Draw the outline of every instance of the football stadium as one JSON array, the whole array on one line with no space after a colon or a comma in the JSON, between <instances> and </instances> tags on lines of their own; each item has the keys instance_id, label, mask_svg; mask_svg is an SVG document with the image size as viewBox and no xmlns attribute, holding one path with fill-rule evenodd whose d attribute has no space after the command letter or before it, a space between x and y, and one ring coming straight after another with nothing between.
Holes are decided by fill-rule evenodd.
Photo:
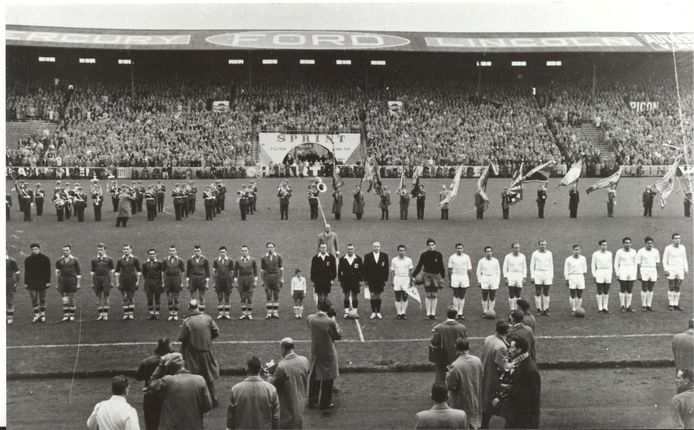
<instances>
[{"instance_id":1,"label":"football stadium","mask_svg":"<svg viewBox=\"0 0 694 430\"><path fill-rule=\"evenodd\" d=\"M692 194L694 183L694 6L686 2L465 2L457 3L326 3L94 4L16 4L6 7L5 50L6 426L17 429L126 428L103 420L111 398L125 398L141 428L264 428L435 428L420 411L447 411L461 422L440 421L445 428L665 428L694 426L694 328ZM254 356L262 362L261 377L279 399L267 423L235 397L254 375ZM194 401L165 384L184 373L203 385L205 406L188 408ZM277 382L291 356L287 344L311 363L300 384ZM332 376L317 376L325 362L318 335L320 317L330 329ZM196 320L208 325L205 346L187 343ZM186 354L205 354L212 376Z\"/></svg>"}]
</instances>

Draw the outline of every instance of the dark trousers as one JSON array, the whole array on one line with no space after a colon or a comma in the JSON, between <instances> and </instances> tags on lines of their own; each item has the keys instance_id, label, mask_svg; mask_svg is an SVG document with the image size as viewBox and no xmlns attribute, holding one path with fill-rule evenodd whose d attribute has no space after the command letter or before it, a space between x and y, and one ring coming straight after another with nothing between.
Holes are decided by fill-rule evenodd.
<instances>
[{"instance_id":1,"label":"dark trousers","mask_svg":"<svg viewBox=\"0 0 694 430\"><path fill-rule=\"evenodd\" d=\"M93 206L95 221L101 221L101 205L93 205Z\"/></svg>"},{"instance_id":2,"label":"dark trousers","mask_svg":"<svg viewBox=\"0 0 694 430\"><path fill-rule=\"evenodd\" d=\"M335 220L340 220L341 218L341 212L335 212L334 214Z\"/></svg>"},{"instance_id":3,"label":"dark trousers","mask_svg":"<svg viewBox=\"0 0 694 430\"><path fill-rule=\"evenodd\" d=\"M382 218L380 219L384 220L388 220L389 218L389 212L388 208L381 208L381 212Z\"/></svg>"},{"instance_id":4,"label":"dark trousers","mask_svg":"<svg viewBox=\"0 0 694 430\"><path fill-rule=\"evenodd\" d=\"M441 209L441 219L444 220L448 220L448 214L449 210L447 209Z\"/></svg>"},{"instance_id":5,"label":"dark trousers","mask_svg":"<svg viewBox=\"0 0 694 430\"><path fill-rule=\"evenodd\" d=\"M545 204L543 201L542 203L538 203L538 217L540 218L544 218L544 214Z\"/></svg>"},{"instance_id":6,"label":"dark trousers","mask_svg":"<svg viewBox=\"0 0 694 430\"><path fill-rule=\"evenodd\" d=\"M112 197L113 212L117 212L118 208L119 201L117 197L116 198Z\"/></svg>"},{"instance_id":7,"label":"dark trousers","mask_svg":"<svg viewBox=\"0 0 694 430\"><path fill-rule=\"evenodd\" d=\"M643 215L645 217L651 217L652 215L652 205L648 205L650 206L644 206L644 210Z\"/></svg>"},{"instance_id":8,"label":"dark trousers","mask_svg":"<svg viewBox=\"0 0 694 430\"><path fill-rule=\"evenodd\" d=\"M156 394L145 393L143 400L143 407L145 423L145 430L157 430L159 426L160 417L162 405L162 400L160 396Z\"/></svg>"},{"instance_id":9,"label":"dark trousers","mask_svg":"<svg viewBox=\"0 0 694 430\"><path fill-rule=\"evenodd\" d=\"M311 199L310 201L309 199L310 211L310 219L318 219L318 203L317 199Z\"/></svg>"},{"instance_id":10,"label":"dark trousers","mask_svg":"<svg viewBox=\"0 0 694 430\"><path fill-rule=\"evenodd\" d=\"M214 216L214 208L215 210L214 204L205 204L205 220L213 220Z\"/></svg>"},{"instance_id":11,"label":"dark trousers","mask_svg":"<svg viewBox=\"0 0 694 430\"><path fill-rule=\"evenodd\" d=\"M508 207L504 208L502 206L502 213L503 219L509 219L509 213L510 211Z\"/></svg>"},{"instance_id":12,"label":"dark trousers","mask_svg":"<svg viewBox=\"0 0 694 430\"><path fill-rule=\"evenodd\" d=\"M332 401L332 391L334 380L317 380L313 379L313 371L309 385L309 405L315 407L317 404L320 410L328 410Z\"/></svg>"},{"instance_id":13,"label":"dark trousers","mask_svg":"<svg viewBox=\"0 0 694 430\"><path fill-rule=\"evenodd\" d=\"M246 217L248 208L248 204L245 202L240 202L239 205L240 212L241 216L241 220L246 220Z\"/></svg>"},{"instance_id":14,"label":"dark trousers","mask_svg":"<svg viewBox=\"0 0 694 430\"><path fill-rule=\"evenodd\" d=\"M139 198L136 201L136 205L138 213L143 211L143 198Z\"/></svg>"},{"instance_id":15,"label":"dark trousers","mask_svg":"<svg viewBox=\"0 0 694 430\"><path fill-rule=\"evenodd\" d=\"M146 206L147 210L147 217L148 221L154 221L154 220L156 216L156 206L154 205L148 205Z\"/></svg>"},{"instance_id":16,"label":"dark trousers","mask_svg":"<svg viewBox=\"0 0 694 430\"><path fill-rule=\"evenodd\" d=\"M196 209L196 203L195 199L191 198L189 198L188 207L188 211L191 213L195 213Z\"/></svg>"},{"instance_id":17,"label":"dark trousers","mask_svg":"<svg viewBox=\"0 0 694 430\"><path fill-rule=\"evenodd\" d=\"M56 207L57 221L62 222L64 219L64 211L63 207L58 207L57 209ZM8 221L9 219L9 208L8 210Z\"/></svg>"},{"instance_id":18,"label":"dark trousers","mask_svg":"<svg viewBox=\"0 0 694 430\"><path fill-rule=\"evenodd\" d=\"M68 221L71 217L72 212L72 208L73 207L65 205L67 206L64 206L64 218Z\"/></svg>"},{"instance_id":19,"label":"dark trousers","mask_svg":"<svg viewBox=\"0 0 694 430\"><path fill-rule=\"evenodd\" d=\"M157 198L157 210L158 212L162 212L163 211L164 203L164 198L163 196Z\"/></svg>"},{"instance_id":20,"label":"dark trousers","mask_svg":"<svg viewBox=\"0 0 694 430\"><path fill-rule=\"evenodd\" d=\"M578 208L577 206L575 207L571 207L570 210L570 218L577 218L577 214Z\"/></svg>"},{"instance_id":21,"label":"dark trousers","mask_svg":"<svg viewBox=\"0 0 694 430\"><path fill-rule=\"evenodd\" d=\"M10 216L11 212L11 208L10 206L6 206L6 220L9 221L11 217Z\"/></svg>"},{"instance_id":22,"label":"dark trousers","mask_svg":"<svg viewBox=\"0 0 694 430\"><path fill-rule=\"evenodd\" d=\"M614 211L614 204L609 202L607 204L607 213L608 217L613 217Z\"/></svg>"},{"instance_id":23,"label":"dark trousers","mask_svg":"<svg viewBox=\"0 0 694 430\"><path fill-rule=\"evenodd\" d=\"M184 217L188 217L189 213L189 209L188 202L186 199L181 206L181 215Z\"/></svg>"},{"instance_id":24,"label":"dark trousers","mask_svg":"<svg viewBox=\"0 0 694 430\"><path fill-rule=\"evenodd\" d=\"M80 207L76 207L77 217L78 221L80 222L84 222L84 215L86 207L82 206L78 206Z\"/></svg>"},{"instance_id":25,"label":"dark trousers","mask_svg":"<svg viewBox=\"0 0 694 430\"><path fill-rule=\"evenodd\" d=\"M174 206L175 214L175 220L180 221L182 218L182 206L180 203L176 204L175 202Z\"/></svg>"},{"instance_id":26,"label":"dark trousers","mask_svg":"<svg viewBox=\"0 0 694 430\"><path fill-rule=\"evenodd\" d=\"M423 202L419 202L418 200L417 205L417 219L423 219L424 217L424 213L425 203Z\"/></svg>"},{"instance_id":27,"label":"dark trousers","mask_svg":"<svg viewBox=\"0 0 694 430\"><path fill-rule=\"evenodd\" d=\"M687 200L685 200L684 203L684 216L687 217L691 217L691 202Z\"/></svg>"},{"instance_id":28,"label":"dark trousers","mask_svg":"<svg viewBox=\"0 0 694 430\"><path fill-rule=\"evenodd\" d=\"M36 215L38 216L42 216L43 214L43 212L44 200L40 199L42 200L37 199L36 201L35 199L36 209Z\"/></svg>"},{"instance_id":29,"label":"dark trousers","mask_svg":"<svg viewBox=\"0 0 694 430\"><path fill-rule=\"evenodd\" d=\"M400 206L400 219L405 219L405 221L408 217L408 206Z\"/></svg>"},{"instance_id":30,"label":"dark trousers","mask_svg":"<svg viewBox=\"0 0 694 430\"><path fill-rule=\"evenodd\" d=\"M122 224L122 227L127 227L127 225L128 217L120 217L120 216L116 218L116 227L120 227Z\"/></svg>"},{"instance_id":31,"label":"dark trousers","mask_svg":"<svg viewBox=\"0 0 694 430\"><path fill-rule=\"evenodd\" d=\"M31 221L31 208L30 204L25 204L23 208L24 220L25 221Z\"/></svg>"},{"instance_id":32,"label":"dark trousers","mask_svg":"<svg viewBox=\"0 0 694 430\"><path fill-rule=\"evenodd\" d=\"M477 208L476 211L476 218L479 219L483 219L484 210L480 208Z\"/></svg>"},{"instance_id":33,"label":"dark trousers","mask_svg":"<svg viewBox=\"0 0 694 430\"><path fill-rule=\"evenodd\" d=\"M281 219L288 220L288 208L289 204L287 202L286 204L280 203L280 213Z\"/></svg>"}]
</instances>

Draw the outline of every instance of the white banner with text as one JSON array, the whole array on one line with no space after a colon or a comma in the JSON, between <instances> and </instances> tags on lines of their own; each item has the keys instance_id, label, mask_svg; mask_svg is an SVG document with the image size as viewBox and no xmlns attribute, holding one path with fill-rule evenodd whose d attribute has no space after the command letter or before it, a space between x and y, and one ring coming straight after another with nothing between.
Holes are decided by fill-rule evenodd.
<instances>
[{"instance_id":1,"label":"white banner with text","mask_svg":"<svg viewBox=\"0 0 694 430\"><path fill-rule=\"evenodd\" d=\"M324 134L295 134L273 133L259 133L260 159L261 163L267 164L268 162L281 163L289 152L298 146L304 146L319 145L334 153L336 160L343 163L349 158L358 147L360 143L360 133Z\"/></svg>"}]
</instances>

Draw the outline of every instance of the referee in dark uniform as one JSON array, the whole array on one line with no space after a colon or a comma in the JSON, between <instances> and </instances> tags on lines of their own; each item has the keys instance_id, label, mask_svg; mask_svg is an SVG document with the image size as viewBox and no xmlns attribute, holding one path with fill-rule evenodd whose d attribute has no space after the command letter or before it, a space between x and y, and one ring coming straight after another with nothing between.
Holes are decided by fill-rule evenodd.
<instances>
[{"instance_id":1,"label":"referee in dark uniform","mask_svg":"<svg viewBox=\"0 0 694 430\"><path fill-rule=\"evenodd\" d=\"M341 285L344 296L343 305L344 303L344 318L348 317L351 310L353 309L357 310L356 318L358 318L358 297L360 290L361 283L363 282L363 263L361 257L355 254L355 248L353 244L348 244L346 248L346 254L339 260L337 277Z\"/></svg>"}]
</instances>

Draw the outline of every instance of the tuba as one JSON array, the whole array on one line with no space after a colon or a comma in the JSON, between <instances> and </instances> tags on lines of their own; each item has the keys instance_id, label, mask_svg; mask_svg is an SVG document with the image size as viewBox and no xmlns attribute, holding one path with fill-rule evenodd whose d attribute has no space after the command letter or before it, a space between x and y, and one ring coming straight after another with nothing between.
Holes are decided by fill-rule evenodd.
<instances>
[{"instance_id":1,"label":"tuba","mask_svg":"<svg viewBox=\"0 0 694 430\"><path fill-rule=\"evenodd\" d=\"M317 190L321 193L325 193L328 189L327 185L324 182L323 184L322 178L318 177L316 179L316 186Z\"/></svg>"}]
</instances>

